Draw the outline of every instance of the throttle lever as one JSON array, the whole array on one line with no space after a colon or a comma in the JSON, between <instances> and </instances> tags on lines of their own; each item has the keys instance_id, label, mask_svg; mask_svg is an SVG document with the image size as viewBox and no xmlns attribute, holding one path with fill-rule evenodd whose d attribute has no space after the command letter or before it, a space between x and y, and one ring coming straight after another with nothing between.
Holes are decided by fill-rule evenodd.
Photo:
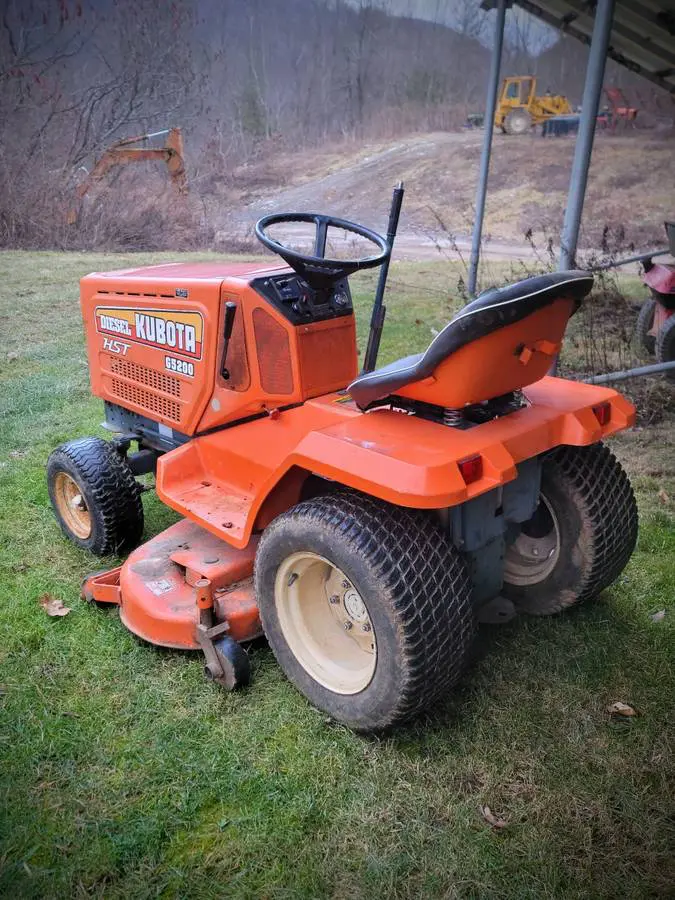
<instances>
[{"instance_id":1,"label":"throttle lever","mask_svg":"<svg viewBox=\"0 0 675 900\"><path fill-rule=\"evenodd\" d=\"M233 330L237 306L236 302L230 301L225 301L224 337L221 367L221 374L224 380L230 379L230 373L226 366L226 360L230 341Z\"/></svg>"}]
</instances>

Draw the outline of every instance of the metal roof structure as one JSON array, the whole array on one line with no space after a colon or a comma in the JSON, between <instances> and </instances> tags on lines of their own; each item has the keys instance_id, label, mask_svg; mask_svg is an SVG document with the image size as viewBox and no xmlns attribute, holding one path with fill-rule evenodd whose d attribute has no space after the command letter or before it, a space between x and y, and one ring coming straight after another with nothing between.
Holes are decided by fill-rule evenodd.
<instances>
[{"instance_id":1,"label":"metal roof structure","mask_svg":"<svg viewBox=\"0 0 675 900\"><path fill-rule=\"evenodd\" d=\"M576 263L576 253L605 68L606 59L611 58L666 90L675 98L675 0L481 0L481 9L496 11L494 36L486 103L485 131L480 162L468 283L469 294L473 296L476 290L498 86L506 10L515 5L588 45L589 53L581 112L562 230L559 269L571 269Z\"/></svg>"},{"instance_id":2,"label":"metal roof structure","mask_svg":"<svg viewBox=\"0 0 675 900\"><path fill-rule=\"evenodd\" d=\"M615 0L608 57L675 95L675 0ZM550 25L588 45L591 43L597 0L513 0L519 7ZM496 0L488 0L482 4L484 10L496 7Z\"/></svg>"}]
</instances>

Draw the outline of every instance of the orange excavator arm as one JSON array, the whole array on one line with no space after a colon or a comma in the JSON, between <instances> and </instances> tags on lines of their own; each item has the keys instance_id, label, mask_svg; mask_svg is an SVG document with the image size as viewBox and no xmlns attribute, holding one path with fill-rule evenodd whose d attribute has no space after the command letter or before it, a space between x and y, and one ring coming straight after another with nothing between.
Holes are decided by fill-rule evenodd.
<instances>
[{"instance_id":1,"label":"orange excavator arm","mask_svg":"<svg viewBox=\"0 0 675 900\"><path fill-rule=\"evenodd\" d=\"M178 193L183 194L187 191L187 181L184 160L184 149L181 128L173 128L168 130L132 137L119 141L106 150L96 163L91 171L78 187L76 193L80 199L114 167L149 160L159 160L166 163L171 182ZM137 147L133 145L164 134L168 135L165 145L159 148ZM73 224L77 219L77 210L71 209L68 214L68 223Z\"/></svg>"}]
</instances>

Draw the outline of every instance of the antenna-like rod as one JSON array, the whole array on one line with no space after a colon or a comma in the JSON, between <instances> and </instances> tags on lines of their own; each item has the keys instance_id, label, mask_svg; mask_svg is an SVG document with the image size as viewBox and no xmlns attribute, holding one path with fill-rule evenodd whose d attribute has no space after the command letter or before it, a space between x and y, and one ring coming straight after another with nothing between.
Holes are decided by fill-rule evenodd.
<instances>
[{"instance_id":1,"label":"antenna-like rod","mask_svg":"<svg viewBox=\"0 0 675 900\"><path fill-rule=\"evenodd\" d=\"M387 240L389 247L389 253L381 267L372 311L369 336L363 366L363 372L370 372L375 369L386 311L383 301L393 245L397 230L404 192L403 182L400 183L394 188L387 231Z\"/></svg>"}]
</instances>

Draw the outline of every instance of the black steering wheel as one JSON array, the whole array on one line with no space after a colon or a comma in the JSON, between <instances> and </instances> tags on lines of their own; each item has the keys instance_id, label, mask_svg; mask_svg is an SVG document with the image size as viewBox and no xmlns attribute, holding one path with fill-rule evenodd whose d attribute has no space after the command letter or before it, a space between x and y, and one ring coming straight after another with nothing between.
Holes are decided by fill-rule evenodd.
<instances>
[{"instance_id":1,"label":"black steering wheel","mask_svg":"<svg viewBox=\"0 0 675 900\"><path fill-rule=\"evenodd\" d=\"M320 290L331 286L334 282L346 277L358 270L378 267L388 260L391 254L391 247L386 238L364 226L336 217L312 213L277 213L262 217L255 225L255 234L264 246L281 256L311 287ZM331 226L353 233L375 244L379 251L376 255L355 259L333 259L325 257L327 230ZM316 229L315 236L314 255L302 254L271 238L266 232L269 227L281 223L313 223Z\"/></svg>"}]
</instances>

